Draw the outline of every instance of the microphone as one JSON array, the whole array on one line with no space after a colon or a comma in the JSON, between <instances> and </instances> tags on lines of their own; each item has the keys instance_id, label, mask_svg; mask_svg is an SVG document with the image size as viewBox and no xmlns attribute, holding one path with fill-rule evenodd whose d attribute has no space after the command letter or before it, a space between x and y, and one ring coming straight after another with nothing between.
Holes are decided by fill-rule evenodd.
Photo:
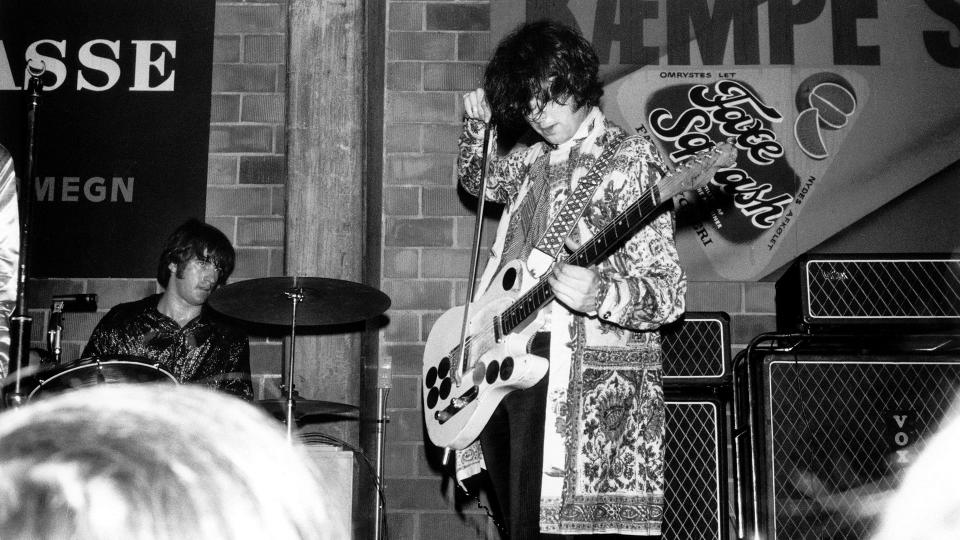
<instances>
[{"instance_id":1,"label":"microphone","mask_svg":"<svg viewBox=\"0 0 960 540\"><path fill-rule=\"evenodd\" d=\"M69 294L67 295L54 295L51 300L56 307L59 303L60 312L95 312L97 309L97 294Z\"/></svg>"},{"instance_id":2,"label":"microphone","mask_svg":"<svg viewBox=\"0 0 960 540\"><path fill-rule=\"evenodd\" d=\"M47 347L53 356L54 361L57 365L61 362L62 347L61 338L64 318L63 313L68 312L95 312L97 308L97 294L70 294L68 295L54 295L52 298L50 319L47 332Z\"/></svg>"}]
</instances>

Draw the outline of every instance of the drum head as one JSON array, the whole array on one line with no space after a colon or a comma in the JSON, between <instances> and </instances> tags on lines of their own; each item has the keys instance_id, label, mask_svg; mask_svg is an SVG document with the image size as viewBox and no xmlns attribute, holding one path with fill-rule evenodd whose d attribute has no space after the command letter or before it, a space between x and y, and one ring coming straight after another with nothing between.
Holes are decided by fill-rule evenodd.
<instances>
[{"instance_id":1,"label":"drum head","mask_svg":"<svg viewBox=\"0 0 960 540\"><path fill-rule=\"evenodd\" d=\"M170 382L176 384L176 379L168 372L157 365L148 363L145 359L133 356L115 355L80 359L60 366L54 369L37 374L37 385L28 396L28 400L37 399L46 395L98 384Z\"/></svg>"}]
</instances>

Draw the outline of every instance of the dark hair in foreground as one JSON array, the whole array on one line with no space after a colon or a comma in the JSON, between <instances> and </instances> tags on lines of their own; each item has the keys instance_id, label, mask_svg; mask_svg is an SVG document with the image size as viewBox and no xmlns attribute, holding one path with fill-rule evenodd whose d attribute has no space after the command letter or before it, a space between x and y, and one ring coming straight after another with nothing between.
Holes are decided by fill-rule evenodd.
<instances>
[{"instance_id":1,"label":"dark hair in foreground","mask_svg":"<svg viewBox=\"0 0 960 540\"><path fill-rule=\"evenodd\" d=\"M598 75L599 60L592 46L577 30L551 20L543 20L521 25L499 43L485 71L483 88L488 102L492 109L493 123L506 127L513 127L523 122L525 116L538 111L531 110L530 101L542 105L554 100L562 102L573 98L576 108L598 105L603 91Z\"/></svg>"},{"instance_id":2,"label":"dark hair in foreground","mask_svg":"<svg viewBox=\"0 0 960 540\"><path fill-rule=\"evenodd\" d=\"M210 260L219 269L217 286L225 284L234 267L235 261L235 252L228 238L218 229L195 218L191 218L181 225L169 236L159 259L157 274L157 281L161 286L166 287L171 276L169 264L174 263L177 269L175 274L182 278L185 265L193 258Z\"/></svg>"},{"instance_id":3,"label":"dark hair in foreground","mask_svg":"<svg viewBox=\"0 0 960 540\"><path fill-rule=\"evenodd\" d=\"M49 397L0 414L0 536L5 540L239 540L243 539L332 540L350 537L336 513L335 495L343 488L319 471L302 446L287 441L279 424L251 404L203 387L116 383L92 386Z\"/></svg>"}]
</instances>

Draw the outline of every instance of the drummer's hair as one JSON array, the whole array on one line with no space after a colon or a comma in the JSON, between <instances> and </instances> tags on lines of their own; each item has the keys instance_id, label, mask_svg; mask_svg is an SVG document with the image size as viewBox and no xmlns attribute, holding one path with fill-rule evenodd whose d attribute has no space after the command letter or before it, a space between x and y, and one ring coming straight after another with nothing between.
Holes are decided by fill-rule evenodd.
<instances>
[{"instance_id":1,"label":"drummer's hair","mask_svg":"<svg viewBox=\"0 0 960 540\"><path fill-rule=\"evenodd\" d=\"M334 499L335 476L321 474L319 462L312 461L298 441L288 442L279 424L251 404L202 387L120 383L92 386L49 397L0 414L0 533L4 540L30 540L38 538L92 540L110 539L153 540L267 538L324 540L350 537L346 527L335 513L340 503Z\"/></svg>"},{"instance_id":2,"label":"drummer's hair","mask_svg":"<svg viewBox=\"0 0 960 540\"><path fill-rule=\"evenodd\" d=\"M492 109L493 123L510 128L523 124L525 115L532 114L531 101L544 105L553 100L573 99L575 108L598 105L604 90L599 79L599 59L592 45L574 28L549 19L519 25L498 44L485 70L483 86L486 98Z\"/></svg>"},{"instance_id":3,"label":"drummer's hair","mask_svg":"<svg viewBox=\"0 0 960 540\"><path fill-rule=\"evenodd\" d=\"M167 287L171 276L170 263L175 264L177 269L176 273L177 277L183 277L183 271L186 265L192 258L205 259L213 262L219 271L217 285L224 285L234 268L235 260L235 252L228 238L219 230L213 226L191 218L177 228L168 238L160 257L157 270L157 281L162 287Z\"/></svg>"}]
</instances>

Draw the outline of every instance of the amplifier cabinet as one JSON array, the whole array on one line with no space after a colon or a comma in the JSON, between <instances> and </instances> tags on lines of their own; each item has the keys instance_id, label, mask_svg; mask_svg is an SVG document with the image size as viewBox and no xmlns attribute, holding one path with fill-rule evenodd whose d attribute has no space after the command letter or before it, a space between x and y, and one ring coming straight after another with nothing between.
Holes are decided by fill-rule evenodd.
<instances>
[{"instance_id":1,"label":"amplifier cabinet","mask_svg":"<svg viewBox=\"0 0 960 540\"><path fill-rule=\"evenodd\" d=\"M870 512L862 495L896 488L898 473L909 464L917 440L934 431L960 389L960 350L863 350L864 339L858 339L851 348L838 347L835 339L825 348L814 342L784 348L753 343L735 361L735 443L738 503L747 537L769 540L826 539L868 539L876 512Z\"/></svg>"},{"instance_id":2,"label":"amplifier cabinet","mask_svg":"<svg viewBox=\"0 0 960 540\"><path fill-rule=\"evenodd\" d=\"M729 315L724 312L687 312L682 319L661 328L661 343L664 355L663 362L663 378L665 383L677 385L727 384L731 380L730 369Z\"/></svg>"},{"instance_id":3,"label":"amplifier cabinet","mask_svg":"<svg viewBox=\"0 0 960 540\"><path fill-rule=\"evenodd\" d=\"M777 283L778 330L791 331L805 325L828 329L836 325L873 324L896 326L948 327L960 328L960 260L956 257L926 255L922 256L900 255L895 256L811 255L800 258Z\"/></svg>"},{"instance_id":4,"label":"amplifier cabinet","mask_svg":"<svg viewBox=\"0 0 960 540\"><path fill-rule=\"evenodd\" d=\"M326 480L326 486L332 490L328 499L331 506L328 510L332 520L340 522L343 530L352 531L351 538L356 537L356 528L353 519L353 507L355 494L354 483L354 453L330 445L319 443L312 439L310 434L300 434L301 439L304 443L303 447L316 466L318 472L322 474Z\"/></svg>"},{"instance_id":5,"label":"amplifier cabinet","mask_svg":"<svg viewBox=\"0 0 960 540\"><path fill-rule=\"evenodd\" d=\"M727 470L728 399L705 393L699 396L679 391L665 382L666 409L665 414L665 503L662 532L664 540L725 540L729 537L727 509L729 488Z\"/></svg>"}]
</instances>

